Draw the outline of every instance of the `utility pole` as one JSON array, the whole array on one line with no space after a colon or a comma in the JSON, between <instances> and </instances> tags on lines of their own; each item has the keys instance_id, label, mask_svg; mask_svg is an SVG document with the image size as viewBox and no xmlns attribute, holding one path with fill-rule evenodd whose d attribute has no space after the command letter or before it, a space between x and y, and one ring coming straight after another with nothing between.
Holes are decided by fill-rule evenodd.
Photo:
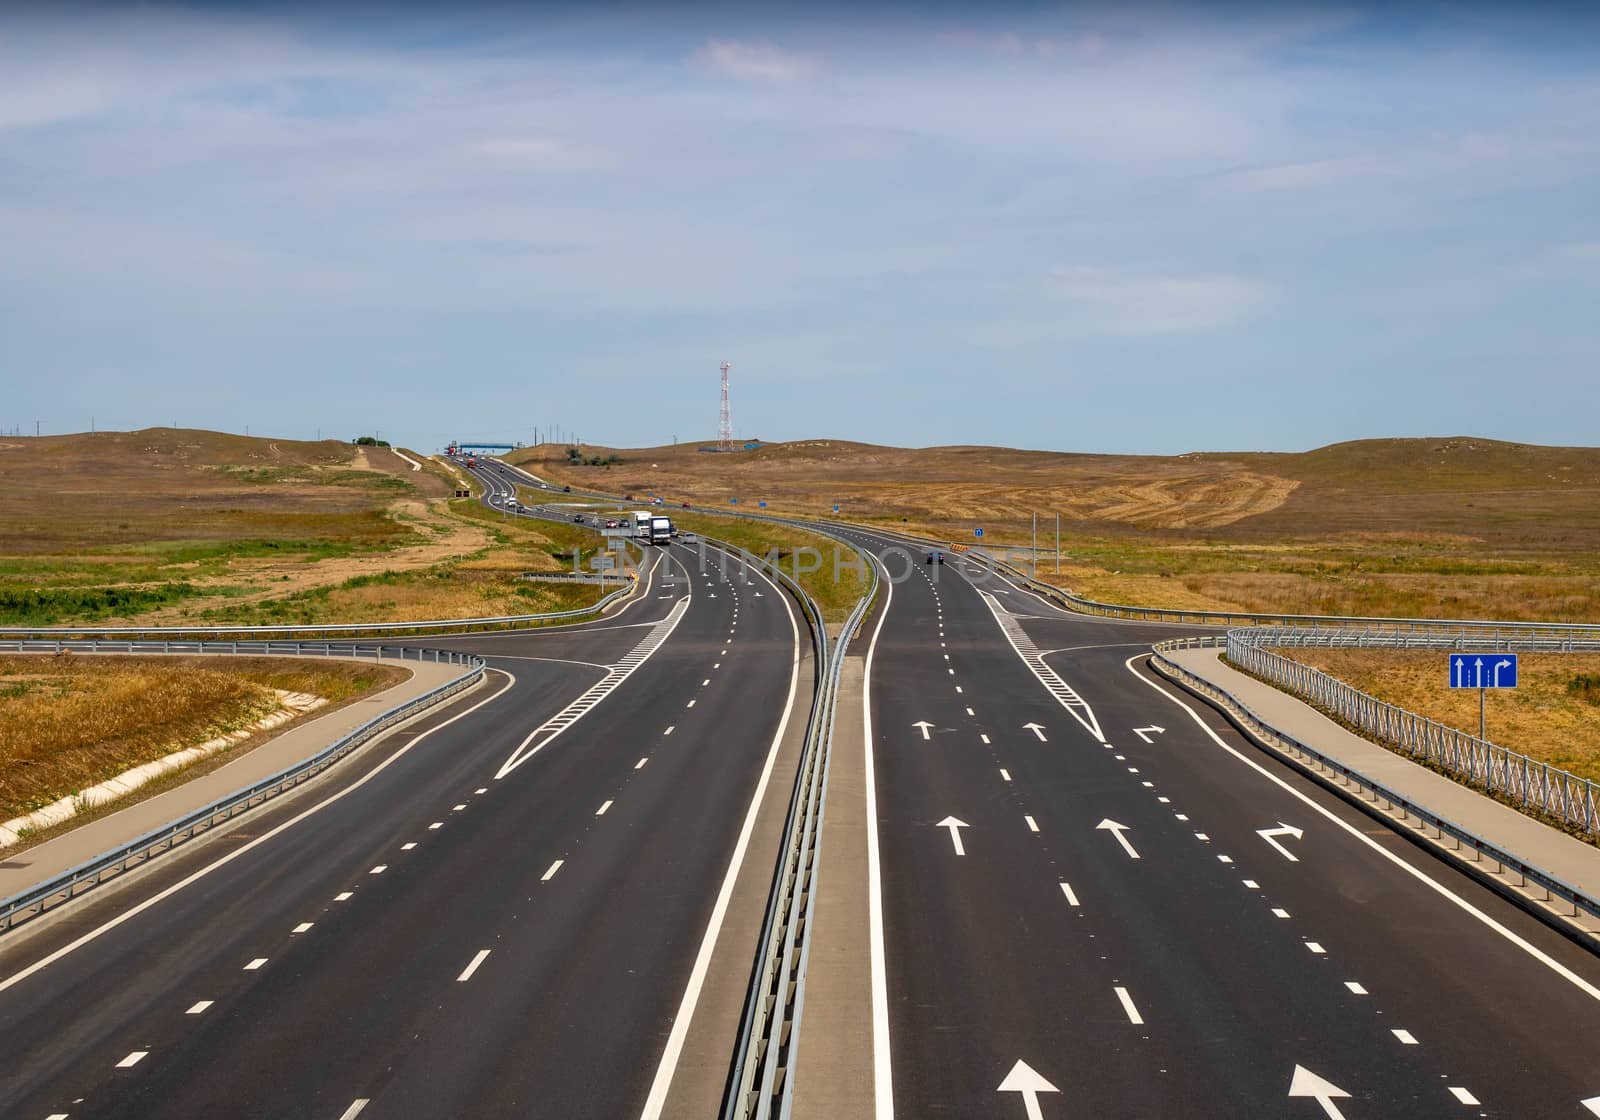
<instances>
[{"instance_id":1,"label":"utility pole","mask_svg":"<svg viewBox=\"0 0 1600 1120\"><path fill-rule=\"evenodd\" d=\"M1057 510L1056 517L1056 575L1060 574L1061 551L1060 538L1060 514Z\"/></svg>"},{"instance_id":2,"label":"utility pole","mask_svg":"<svg viewBox=\"0 0 1600 1120\"><path fill-rule=\"evenodd\" d=\"M1030 573L1035 572L1037 567L1037 511L1032 512L1032 542L1030 554Z\"/></svg>"}]
</instances>

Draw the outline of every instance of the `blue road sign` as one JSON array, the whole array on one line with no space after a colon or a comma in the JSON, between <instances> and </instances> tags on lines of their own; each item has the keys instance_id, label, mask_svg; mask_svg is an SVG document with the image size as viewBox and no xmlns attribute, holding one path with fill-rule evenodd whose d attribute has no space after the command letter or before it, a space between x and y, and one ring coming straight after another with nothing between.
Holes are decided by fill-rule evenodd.
<instances>
[{"instance_id":1,"label":"blue road sign","mask_svg":"<svg viewBox=\"0 0 1600 1120\"><path fill-rule=\"evenodd\" d=\"M760 508L766 508L768 503L764 499L758 503Z\"/></svg>"},{"instance_id":2,"label":"blue road sign","mask_svg":"<svg viewBox=\"0 0 1600 1120\"><path fill-rule=\"evenodd\" d=\"M730 504L738 504L738 498L729 498Z\"/></svg>"},{"instance_id":3,"label":"blue road sign","mask_svg":"<svg viewBox=\"0 0 1600 1120\"><path fill-rule=\"evenodd\" d=\"M982 538L984 535L984 530L981 528L974 528L974 534L975 538Z\"/></svg>"},{"instance_id":4,"label":"blue road sign","mask_svg":"<svg viewBox=\"0 0 1600 1120\"><path fill-rule=\"evenodd\" d=\"M838 504L834 504L832 508L833 512L836 514L840 512L840 507Z\"/></svg>"},{"instance_id":5,"label":"blue road sign","mask_svg":"<svg viewBox=\"0 0 1600 1120\"><path fill-rule=\"evenodd\" d=\"M1498 688L1496 689L1517 688L1518 658L1517 653L1457 653L1449 655L1449 687L1455 689Z\"/></svg>"}]
</instances>

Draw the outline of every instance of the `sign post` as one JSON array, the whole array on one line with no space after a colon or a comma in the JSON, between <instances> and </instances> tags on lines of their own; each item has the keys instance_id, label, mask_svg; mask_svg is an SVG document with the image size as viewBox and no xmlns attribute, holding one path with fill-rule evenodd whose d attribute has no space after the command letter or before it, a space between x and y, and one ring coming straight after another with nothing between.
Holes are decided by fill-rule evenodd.
<instances>
[{"instance_id":1,"label":"sign post","mask_svg":"<svg viewBox=\"0 0 1600 1120\"><path fill-rule=\"evenodd\" d=\"M1486 740L1485 696L1488 689L1513 689L1517 687L1518 657L1516 653L1454 653L1449 655L1448 687L1453 690L1477 688L1480 693L1480 739Z\"/></svg>"}]
</instances>

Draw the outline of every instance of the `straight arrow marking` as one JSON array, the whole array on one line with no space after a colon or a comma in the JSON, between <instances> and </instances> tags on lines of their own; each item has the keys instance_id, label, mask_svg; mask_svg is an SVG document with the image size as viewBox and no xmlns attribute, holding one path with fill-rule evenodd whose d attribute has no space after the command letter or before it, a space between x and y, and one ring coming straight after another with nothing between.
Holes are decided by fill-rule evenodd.
<instances>
[{"instance_id":1,"label":"straight arrow marking","mask_svg":"<svg viewBox=\"0 0 1600 1120\"><path fill-rule=\"evenodd\" d=\"M1039 741L1043 742L1048 741L1044 734L1042 725L1032 722L1023 725L1025 729L1033 731Z\"/></svg>"},{"instance_id":2,"label":"straight arrow marking","mask_svg":"<svg viewBox=\"0 0 1600 1120\"><path fill-rule=\"evenodd\" d=\"M1158 726L1150 726L1142 728L1133 728L1134 732L1147 744L1154 742L1149 733L1160 734L1164 733L1165 729Z\"/></svg>"},{"instance_id":3,"label":"straight arrow marking","mask_svg":"<svg viewBox=\"0 0 1600 1120\"><path fill-rule=\"evenodd\" d=\"M1342 1112L1332 1103L1336 1099L1348 1099L1350 1094L1301 1066L1296 1065L1288 1093L1289 1098L1311 1098L1316 1100L1323 1110L1328 1120L1344 1120Z\"/></svg>"},{"instance_id":4,"label":"straight arrow marking","mask_svg":"<svg viewBox=\"0 0 1600 1120\"><path fill-rule=\"evenodd\" d=\"M1044 1120L1038 1097L1040 1093L1055 1093L1060 1091L1055 1086L1022 1061L1018 1060L998 1088L999 1093L1014 1092L1021 1095L1028 1120Z\"/></svg>"},{"instance_id":5,"label":"straight arrow marking","mask_svg":"<svg viewBox=\"0 0 1600 1120\"><path fill-rule=\"evenodd\" d=\"M940 821L936 827L948 828L954 851L957 856L965 856L964 846L960 834L960 829L968 827L967 823L948 815L944 820Z\"/></svg>"},{"instance_id":6,"label":"straight arrow marking","mask_svg":"<svg viewBox=\"0 0 1600 1120\"><path fill-rule=\"evenodd\" d=\"M923 740L926 741L930 739L930 729L933 725L926 721L919 721L911 725L920 730Z\"/></svg>"},{"instance_id":7,"label":"straight arrow marking","mask_svg":"<svg viewBox=\"0 0 1600 1120\"><path fill-rule=\"evenodd\" d=\"M1096 826L1097 830L1106 830L1111 831L1126 853L1132 860L1141 858L1123 833L1130 827L1106 818Z\"/></svg>"}]
</instances>

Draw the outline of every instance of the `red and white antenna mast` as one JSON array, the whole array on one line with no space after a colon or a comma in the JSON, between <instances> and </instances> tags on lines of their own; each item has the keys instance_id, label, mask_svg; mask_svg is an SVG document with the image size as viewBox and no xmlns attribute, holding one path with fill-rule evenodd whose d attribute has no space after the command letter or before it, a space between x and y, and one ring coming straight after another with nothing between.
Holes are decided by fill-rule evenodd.
<instances>
[{"instance_id":1,"label":"red and white antenna mast","mask_svg":"<svg viewBox=\"0 0 1600 1120\"><path fill-rule=\"evenodd\" d=\"M729 376L730 364L725 360L721 365L721 396L719 434L719 450L725 452L733 452L733 438L729 400Z\"/></svg>"}]
</instances>

